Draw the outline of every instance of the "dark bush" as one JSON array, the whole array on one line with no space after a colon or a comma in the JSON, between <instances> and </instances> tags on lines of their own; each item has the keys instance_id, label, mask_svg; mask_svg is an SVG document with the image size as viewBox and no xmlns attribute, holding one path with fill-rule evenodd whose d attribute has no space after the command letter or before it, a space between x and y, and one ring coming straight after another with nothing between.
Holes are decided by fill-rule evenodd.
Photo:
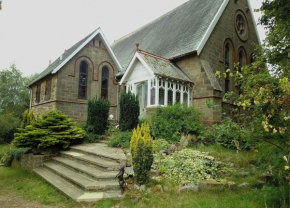
<instances>
[{"instance_id":1,"label":"dark bush","mask_svg":"<svg viewBox=\"0 0 290 208\"><path fill-rule=\"evenodd\" d=\"M10 143L13 139L13 136L20 124L20 119L15 117L14 116L12 113L5 113L1 115L0 116L0 144L6 143Z\"/></svg>"},{"instance_id":2,"label":"dark bush","mask_svg":"<svg viewBox=\"0 0 290 208\"><path fill-rule=\"evenodd\" d=\"M94 98L94 99L88 101L88 108L87 117L86 130L87 134L90 134L91 139L95 134L97 139L97 135L101 135L105 134L107 128L109 115L110 103L107 99L98 98Z\"/></svg>"},{"instance_id":3,"label":"dark bush","mask_svg":"<svg viewBox=\"0 0 290 208\"><path fill-rule=\"evenodd\" d=\"M122 92L120 100L120 118L119 127L121 131L125 131L132 130L138 125L138 119L140 112L139 107L139 103L138 99L136 95L130 92L129 93L123 92Z\"/></svg>"},{"instance_id":4,"label":"dark bush","mask_svg":"<svg viewBox=\"0 0 290 208\"><path fill-rule=\"evenodd\" d=\"M151 128L151 133L156 137L154 138L164 139L170 142L177 142L181 139L181 134L189 134L187 133L199 135L203 131L203 126L201 122L201 113L192 106L188 107L188 106L177 103L178 104L171 105L164 107L158 107L152 115L150 122Z\"/></svg>"}]
</instances>

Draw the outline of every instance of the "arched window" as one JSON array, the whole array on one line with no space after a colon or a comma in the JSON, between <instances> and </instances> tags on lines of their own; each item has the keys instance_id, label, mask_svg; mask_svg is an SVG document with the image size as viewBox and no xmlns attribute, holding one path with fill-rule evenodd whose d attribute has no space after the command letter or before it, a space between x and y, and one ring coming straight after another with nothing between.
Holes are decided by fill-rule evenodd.
<instances>
[{"instance_id":1,"label":"arched window","mask_svg":"<svg viewBox=\"0 0 290 208\"><path fill-rule=\"evenodd\" d=\"M107 67L106 66L102 68L102 79L101 94L101 98L103 98L107 99L108 97L108 92L109 76L109 71Z\"/></svg>"},{"instance_id":2,"label":"arched window","mask_svg":"<svg viewBox=\"0 0 290 208\"><path fill-rule=\"evenodd\" d=\"M226 76L225 79L225 93L227 93L230 89L230 84L229 73L226 72L230 67L230 48L229 44L226 44L225 49L225 55L224 53L225 61L224 59Z\"/></svg>"},{"instance_id":3,"label":"arched window","mask_svg":"<svg viewBox=\"0 0 290 208\"><path fill-rule=\"evenodd\" d=\"M252 64L255 60L255 54L253 52L250 56L250 60L248 61L250 61L250 65L252 65Z\"/></svg>"},{"instance_id":4,"label":"arched window","mask_svg":"<svg viewBox=\"0 0 290 208\"><path fill-rule=\"evenodd\" d=\"M181 101L181 85L180 84L176 84L176 97L175 95L176 99L175 101L177 102L175 103L180 103Z\"/></svg>"},{"instance_id":5,"label":"arched window","mask_svg":"<svg viewBox=\"0 0 290 208\"><path fill-rule=\"evenodd\" d=\"M239 47L241 48L238 51L238 59L239 65L238 70L241 74L242 70L242 67L246 65L246 53L243 47ZM241 94L242 94L241 85L240 83L237 87L238 87L238 93Z\"/></svg>"},{"instance_id":6,"label":"arched window","mask_svg":"<svg viewBox=\"0 0 290 208\"><path fill-rule=\"evenodd\" d=\"M165 105L165 81L161 79L159 81L159 105Z\"/></svg>"},{"instance_id":7,"label":"arched window","mask_svg":"<svg viewBox=\"0 0 290 208\"><path fill-rule=\"evenodd\" d=\"M82 61L80 65L79 76L79 91L78 98L81 99L86 99L87 93L87 78L88 68L88 64L84 61Z\"/></svg>"},{"instance_id":8,"label":"arched window","mask_svg":"<svg viewBox=\"0 0 290 208\"><path fill-rule=\"evenodd\" d=\"M183 88L183 103L185 103L188 107L188 88L189 87L185 86Z\"/></svg>"},{"instance_id":9,"label":"arched window","mask_svg":"<svg viewBox=\"0 0 290 208\"><path fill-rule=\"evenodd\" d=\"M167 95L168 99L167 97L168 101L167 102L168 105L172 105L173 103L173 83L169 82L168 83L168 90Z\"/></svg>"},{"instance_id":10,"label":"arched window","mask_svg":"<svg viewBox=\"0 0 290 208\"><path fill-rule=\"evenodd\" d=\"M151 85L150 94L151 95L150 98L150 105L155 105L155 100L156 96L155 91L156 93L156 79L152 79L151 81Z\"/></svg>"}]
</instances>

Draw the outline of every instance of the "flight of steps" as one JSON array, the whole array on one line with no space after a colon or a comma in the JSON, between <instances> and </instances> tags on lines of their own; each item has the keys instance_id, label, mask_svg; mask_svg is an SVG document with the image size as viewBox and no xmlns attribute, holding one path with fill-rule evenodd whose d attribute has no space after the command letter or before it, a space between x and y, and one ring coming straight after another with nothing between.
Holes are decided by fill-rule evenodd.
<instances>
[{"instance_id":1,"label":"flight of steps","mask_svg":"<svg viewBox=\"0 0 290 208\"><path fill-rule=\"evenodd\" d=\"M118 170L120 166L124 166L126 163L126 157L121 149L108 147L105 143L94 143L92 144L85 144L73 146L67 151L60 152L60 156L52 158L51 161L44 163L45 166L32 170L38 175L44 179L68 197L78 202L94 202L102 199L111 198L118 199L124 197L121 193L120 187L118 182L115 178L119 171Z\"/></svg>"}]
</instances>

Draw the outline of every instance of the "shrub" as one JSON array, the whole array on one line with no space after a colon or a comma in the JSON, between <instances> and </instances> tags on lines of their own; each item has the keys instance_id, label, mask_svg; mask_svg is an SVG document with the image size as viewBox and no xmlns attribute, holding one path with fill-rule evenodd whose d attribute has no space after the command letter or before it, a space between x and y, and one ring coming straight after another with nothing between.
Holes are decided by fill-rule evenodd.
<instances>
[{"instance_id":1,"label":"shrub","mask_svg":"<svg viewBox=\"0 0 290 208\"><path fill-rule=\"evenodd\" d=\"M136 95L130 92L129 93L123 92L122 92L120 100L120 116L119 127L121 131L133 130L138 124L138 119L140 112L139 107L139 103L138 99Z\"/></svg>"},{"instance_id":2,"label":"shrub","mask_svg":"<svg viewBox=\"0 0 290 208\"><path fill-rule=\"evenodd\" d=\"M167 150L169 146L169 144L166 140L162 139L157 139L153 141L153 152L156 153L160 152L160 150Z\"/></svg>"},{"instance_id":3,"label":"shrub","mask_svg":"<svg viewBox=\"0 0 290 208\"><path fill-rule=\"evenodd\" d=\"M12 113L5 113L1 115L0 116L0 144L3 143L9 143L13 140L13 136L20 124L20 119L16 118Z\"/></svg>"},{"instance_id":4,"label":"shrub","mask_svg":"<svg viewBox=\"0 0 290 208\"><path fill-rule=\"evenodd\" d=\"M158 107L153 114L150 121L152 133L155 137L155 138L159 138L164 139L170 142L179 142L181 134L189 134L187 133L196 134L200 134L204 126L201 123L201 113L191 106L190 107L177 103L178 104L171 105L164 107Z\"/></svg>"},{"instance_id":5,"label":"shrub","mask_svg":"<svg viewBox=\"0 0 290 208\"><path fill-rule=\"evenodd\" d=\"M34 114L32 110L31 111L27 110L25 110L23 114L22 123L21 121L21 126L19 127L24 128L28 125L30 125L35 121L35 117Z\"/></svg>"},{"instance_id":6,"label":"shrub","mask_svg":"<svg viewBox=\"0 0 290 208\"><path fill-rule=\"evenodd\" d=\"M19 148L15 149L12 149L8 150L6 154L1 158L1 162L6 166L11 166L12 161L14 160L12 159L20 160L21 156L26 153L31 149L29 148Z\"/></svg>"},{"instance_id":7,"label":"shrub","mask_svg":"<svg viewBox=\"0 0 290 208\"><path fill-rule=\"evenodd\" d=\"M130 131L120 132L122 131L116 131L118 132L114 132L107 144L109 145L107 146L114 147L120 147L129 148L130 146L130 141L132 136L132 132Z\"/></svg>"},{"instance_id":8,"label":"shrub","mask_svg":"<svg viewBox=\"0 0 290 208\"><path fill-rule=\"evenodd\" d=\"M163 169L165 177L169 178L178 183L187 184L185 183L195 182L196 180L209 179L213 179L217 178L219 172L224 172L223 164L215 161L215 158L211 156L207 153L194 150L190 149L183 149L182 151L176 152L171 155L160 161L160 159L156 157L154 160L158 160L159 167L154 167Z\"/></svg>"},{"instance_id":9,"label":"shrub","mask_svg":"<svg viewBox=\"0 0 290 208\"><path fill-rule=\"evenodd\" d=\"M202 138L211 139L217 143L223 146L231 149L244 150L248 150L254 147L255 143L254 139L251 137L254 137L250 130L234 122L229 118L225 118L222 124L216 124L210 127L205 131L201 137Z\"/></svg>"},{"instance_id":10,"label":"shrub","mask_svg":"<svg viewBox=\"0 0 290 208\"><path fill-rule=\"evenodd\" d=\"M75 126L75 123L59 110L54 110L45 114L40 118L36 121L30 125L29 125L24 128L19 128L17 133L14 134L14 139L13 144L17 147L25 147L41 149L44 148L48 148L56 146L60 146L63 148L67 148L72 142L77 141L83 139L84 135L84 131L81 129Z\"/></svg>"},{"instance_id":11,"label":"shrub","mask_svg":"<svg viewBox=\"0 0 290 208\"><path fill-rule=\"evenodd\" d=\"M94 98L94 99L88 101L88 108L87 117L86 130L87 134L90 134L92 138L93 136L94 135L101 135L105 134L107 128L109 115L110 103L107 99L98 98Z\"/></svg>"},{"instance_id":12,"label":"shrub","mask_svg":"<svg viewBox=\"0 0 290 208\"><path fill-rule=\"evenodd\" d=\"M134 129L132 139L131 137L130 145L130 149L132 156L133 168L136 179L136 181L140 184L146 184L149 180L149 172L151 168L151 166L153 162L153 141L149 133L149 125L147 124L142 124L140 129L139 125L138 124L137 129Z\"/></svg>"}]
</instances>

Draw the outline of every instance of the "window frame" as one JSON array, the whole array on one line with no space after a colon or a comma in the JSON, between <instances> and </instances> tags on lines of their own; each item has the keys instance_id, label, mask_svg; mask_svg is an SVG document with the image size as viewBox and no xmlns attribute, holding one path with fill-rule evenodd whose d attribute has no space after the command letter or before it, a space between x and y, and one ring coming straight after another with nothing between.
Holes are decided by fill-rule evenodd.
<instances>
[{"instance_id":1,"label":"window frame","mask_svg":"<svg viewBox=\"0 0 290 208\"><path fill-rule=\"evenodd\" d=\"M89 66L87 62L86 61L82 61L80 64L79 71L79 77L78 92L78 99L87 99L87 86L88 74L88 70ZM85 75L86 76L85 79L85 85L81 85L81 75ZM85 91L85 96L83 97L80 96L81 89L82 87ZM86 73L81 72L83 64L85 64L86 68Z\"/></svg>"},{"instance_id":2,"label":"window frame","mask_svg":"<svg viewBox=\"0 0 290 208\"><path fill-rule=\"evenodd\" d=\"M109 68L107 66L103 66L105 67L102 67L102 71L101 86L101 98L108 99L109 89ZM104 72L105 68L107 71L107 77L104 77ZM106 85L104 88L103 81L106 80ZM103 92L104 90L106 91L105 96L103 96Z\"/></svg>"},{"instance_id":3,"label":"window frame","mask_svg":"<svg viewBox=\"0 0 290 208\"><path fill-rule=\"evenodd\" d=\"M51 99L51 95L52 83L52 78L50 78L46 80L45 93L45 100L50 100Z\"/></svg>"},{"instance_id":4,"label":"window frame","mask_svg":"<svg viewBox=\"0 0 290 208\"><path fill-rule=\"evenodd\" d=\"M40 96L41 92L40 94L41 90L41 84L37 84L36 87L36 98L35 102L38 103L40 103Z\"/></svg>"}]
</instances>

